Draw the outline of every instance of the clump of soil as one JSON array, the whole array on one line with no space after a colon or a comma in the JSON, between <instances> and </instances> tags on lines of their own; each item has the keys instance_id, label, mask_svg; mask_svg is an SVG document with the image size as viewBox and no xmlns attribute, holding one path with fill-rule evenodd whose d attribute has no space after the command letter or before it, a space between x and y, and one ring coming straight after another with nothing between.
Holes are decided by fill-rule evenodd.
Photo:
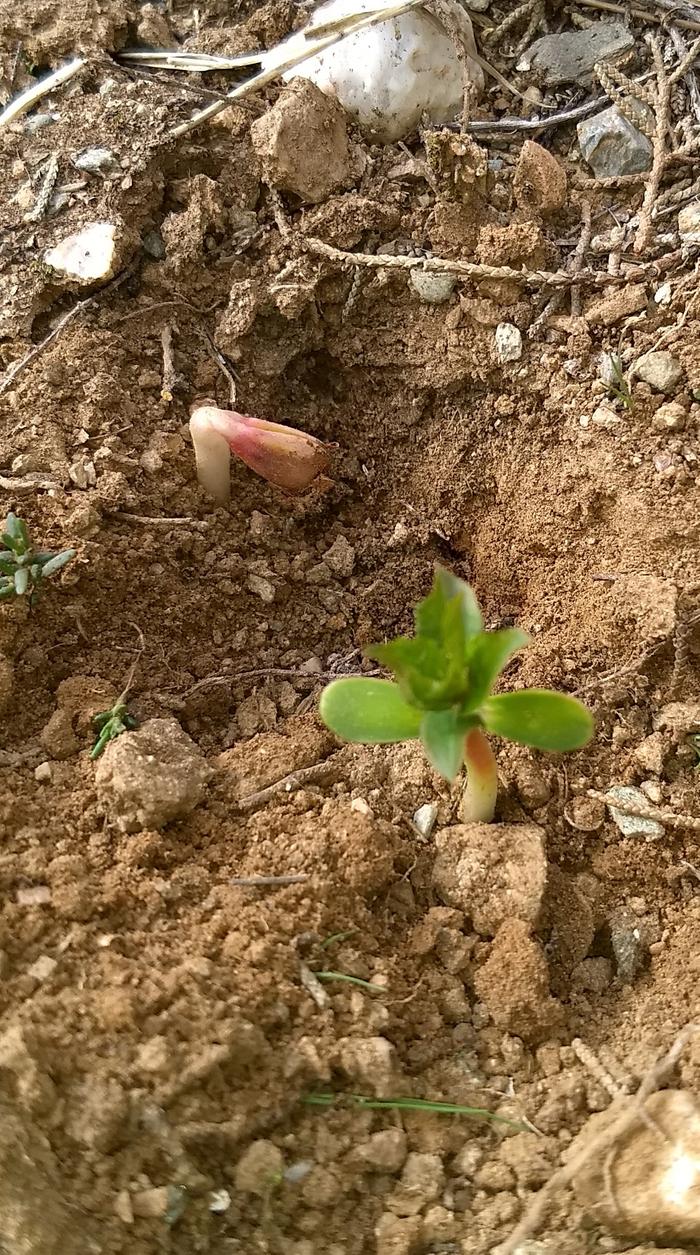
<instances>
[{"instance_id":1,"label":"clump of soil","mask_svg":"<svg viewBox=\"0 0 700 1255\"><path fill-rule=\"evenodd\" d=\"M580 220L576 198L545 197L532 150L514 193L510 162L496 180L469 141L456 197L454 135L431 163L399 147L370 148L353 135L353 186L311 206L267 186L249 132L267 102L258 96L173 145L165 132L202 99L198 89L94 62L61 96L58 116L38 129L21 120L1 136L3 185L0 355L7 371L72 308L77 292L41 265L44 252L91 220L123 223L131 243L125 271L13 380L0 399L1 507L19 512L43 547L77 546L78 555L30 611L21 603L0 606L0 837L0 1100L6 1132L0 1195L6 1252L278 1252L282 1255L407 1255L440 1251L484 1255L506 1236L590 1114L605 1108L611 1096L570 1043L580 1037L620 1084L634 1083L675 1030L695 1015L700 914L695 833L668 829L660 842L624 837L588 790L633 783L661 808L695 814L700 803L687 702L696 697L697 478L700 363L691 321L665 343L682 366L679 431L654 421L664 397L642 382L618 424L591 420L603 401L598 356L621 328L567 314L528 338L538 308L517 282L460 279L442 304L422 300L401 269L356 271L304 244L316 238L335 248L440 254L497 266L558 267L560 237ZM457 795L435 776L416 747L340 747L315 719L316 698L328 675L362 669L361 646L411 627L411 607L428 588L438 559L474 584L490 627L522 624L533 644L509 666L507 686L553 686L582 696L596 711L597 735L589 750L561 760L501 744L499 821L526 825L538 842L537 896L515 920L490 900L473 920L469 905L438 897L432 873L440 841L416 831L413 814L428 802L437 807L437 832L459 822ZM215 509L197 486L186 424L191 403L208 396L229 405L232 379L241 411L296 425L335 446L332 483L292 501L235 464L230 507ZM93 719L128 685L133 717L177 726L199 767L196 802L171 815L140 803L121 823L100 781L114 772L89 761ZM3 28L5 57L19 38L30 55L60 57L75 46L118 48L139 16L130 6L44 6ZM268 5L234 28L226 6L211 6L197 46L223 50L271 42L290 27L287 5ZM506 1117L507 1123L337 1103L308 1105L310 1095L439 1099ZM576 1255L595 1235L575 1198L561 1197L546 1223L541 1255ZM655 310L648 281L649 317L625 325L636 352L652 348L660 321L681 313ZM522 358L499 364L493 331L505 321L523 333ZM30 220L51 153L60 163L52 211ZM75 176L74 156L98 144L114 154L109 171ZM619 968L621 929L639 940L639 962ZM174 5L172 38L193 33ZM673 701L682 705L673 731L660 714Z\"/></svg>"}]
</instances>

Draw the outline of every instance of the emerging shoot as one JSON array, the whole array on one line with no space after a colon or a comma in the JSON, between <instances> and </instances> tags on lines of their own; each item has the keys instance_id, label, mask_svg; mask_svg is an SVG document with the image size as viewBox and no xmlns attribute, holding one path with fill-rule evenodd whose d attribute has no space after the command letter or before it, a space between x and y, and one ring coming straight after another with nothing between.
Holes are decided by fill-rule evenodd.
<instances>
[{"instance_id":1,"label":"emerging shoot","mask_svg":"<svg viewBox=\"0 0 700 1255\"><path fill-rule=\"evenodd\" d=\"M98 734L90 754L91 760L96 760L104 751L108 743L127 731L135 729L137 725L136 719L128 713L124 693L117 700L113 707L94 716L92 722Z\"/></svg>"},{"instance_id":2,"label":"emerging shoot","mask_svg":"<svg viewBox=\"0 0 700 1255\"><path fill-rule=\"evenodd\" d=\"M261 477L290 493L303 492L329 465L329 450L321 441L299 430L212 406L200 406L193 411L190 421L190 430L194 448L198 482L220 504L227 502L230 495L230 455L231 451Z\"/></svg>"},{"instance_id":3,"label":"emerging shoot","mask_svg":"<svg viewBox=\"0 0 700 1255\"><path fill-rule=\"evenodd\" d=\"M396 681L358 677L341 678L330 683L321 694L320 715L327 726L346 741L366 743L391 743L418 738L435 770L452 782L464 764L467 768L467 785L463 800L464 822L490 822L494 817L497 789L496 759L484 733L490 733L545 751L569 751L584 747L594 733L592 714L575 698L547 690L529 689L491 696L495 682L512 654L528 643L528 636L518 628L484 632L481 612L471 587L444 568L437 567L432 591L415 609L416 636L402 637L369 648L364 652L393 671Z\"/></svg>"},{"instance_id":4,"label":"emerging shoot","mask_svg":"<svg viewBox=\"0 0 700 1255\"><path fill-rule=\"evenodd\" d=\"M11 512L7 515L4 531L0 537L0 601L29 594L31 605L39 590L41 582L60 571L76 554L75 548L59 552L34 550L26 523Z\"/></svg>"}]
</instances>

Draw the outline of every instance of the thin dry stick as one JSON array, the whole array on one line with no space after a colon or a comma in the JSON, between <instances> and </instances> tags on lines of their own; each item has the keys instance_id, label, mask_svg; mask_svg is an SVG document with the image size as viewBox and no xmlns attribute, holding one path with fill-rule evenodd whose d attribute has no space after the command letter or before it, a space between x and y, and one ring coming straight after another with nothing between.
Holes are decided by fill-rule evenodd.
<instances>
[{"instance_id":1,"label":"thin dry stick","mask_svg":"<svg viewBox=\"0 0 700 1255\"><path fill-rule=\"evenodd\" d=\"M10 367L0 385L0 395L7 391L16 378L62 334L68 324L77 316L93 305L102 296L120 286L132 272L133 267L130 266L101 289L89 297L77 302L59 321L49 334L39 344L34 346L24 357Z\"/></svg>"},{"instance_id":2,"label":"thin dry stick","mask_svg":"<svg viewBox=\"0 0 700 1255\"><path fill-rule=\"evenodd\" d=\"M673 639L674 649L674 663L668 692L668 696L671 701L678 699L682 694L683 683L689 669L690 661L690 647L695 628L700 620L700 612L690 616L685 612L684 599L681 595L677 602L677 621Z\"/></svg>"},{"instance_id":3,"label":"thin dry stick","mask_svg":"<svg viewBox=\"0 0 700 1255\"><path fill-rule=\"evenodd\" d=\"M655 821L663 826L676 829L700 832L700 818L692 816L682 815L653 807L644 807L621 801L597 790L587 790L587 796L604 803L609 809L613 809L625 815Z\"/></svg>"},{"instance_id":4,"label":"thin dry stick","mask_svg":"<svg viewBox=\"0 0 700 1255\"><path fill-rule=\"evenodd\" d=\"M163 364L161 398L165 403L170 404L173 400L173 390L175 386L176 376L173 353L173 331L171 325L165 325L161 332Z\"/></svg>"},{"instance_id":5,"label":"thin dry stick","mask_svg":"<svg viewBox=\"0 0 700 1255\"><path fill-rule=\"evenodd\" d=\"M330 759L293 772L263 789L238 800L235 804L240 811L249 812L257 810L280 793L289 793L309 783L318 783L327 781L335 772L332 766L334 755Z\"/></svg>"},{"instance_id":6,"label":"thin dry stick","mask_svg":"<svg viewBox=\"0 0 700 1255\"><path fill-rule=\"evenodd\" d=\"M285 875L266 875L243 877L234 877L229 880L229 885L240 887L265 887L284 886L305 883L310 879L310 874L289 874Z\"/></svg>"},{"instance_id":7,"label":"thin dry stick","mask_svg":"<svg viewBox=\"0 0 700 1255\"><path fill-rule=\"evenodd\" d=\"M210 525L205 521L183 516L174 517L152 516L143 516L122 511L109 511L110 516L126 522L145 525L165 526L178 525L185 525L194 530L206 531Z\"/></svg>"},{"instance_id":8,"label":"thin dry stick","mask_svg":"<svg viewBox=\"0 0 700 1255\"><path fill-rule=\"evenodd\" d=\"M655 22L663 25L666 19L663 14L657 14L644 9L615 3L610 0L577 0L577 4L582 7L587 7L606 12L623 15L626 19L633 17L645 22ZM700 31L700 19L682 17L674 20L676 25L685 29L693 31ZM677 11L680 8L671 1L668 7ZM687 10L692 13L696 10ZM654 0L656 4L660 0Z\"/></svg>"},{"instance_id":9,"label":"thin dry stick","mask_svg":"<svg viewBox=\"0 0 700 1255\"><path fill-rule=\"evenodd\" d=\"M584 200L581 205L582 227L580 237L575 249L570 258L568 269L570 269L573 276L579 275L583 268L583 263L586 251L590 244L592 232L592 214L591 205L588 200ZM571 290L571 315L580 316L582 309L582 299L580 287L576 283Z\"/></svg>"},{"instance_id":10,"label":"thin dry stick","mask_svg":"<svg viewBox=\"0 0 700 1255\"><path fill-rule=\"evenodd\" d=\"M642 1081L636 1094L619 1118L595 1137L591 1137L578 1152L565 1165L558 1169L536 1195L508 1239L493 1251L493 1255L514 1255L521 1244L540 1227L548 1204L553 1195L572 1182L585 1163L593 1157L601 1157L641 1116L641 1108L646 1099L654 1092L677 1062L691 1037L697 1032L700 1026L692 1024L685 1027L678 1035L667 1053L651 1067Z\"/></svg>"},{"instance_id":11,"label":"thin dry stick","mask_svg":"<svg viewBox=\"0 0 700 1255\"><path fill-rule=\"evenodd\" d=\"M76 75L86 63L85 58L75 58L27 89L8 104L0 114L0 129L21 116L35 105L39 100L59 86L64 84Z\"/></svg>"},{"instance_id":12,"label":"thin dry stick","mask_svg":"<svg viewBox=\"0 0 700 1255\"><path fill-rule=\"evenodd\" d=\"M456 274L465 278L515 281L530 287L550 286L556 288L569 288L574 282L606 287L612 282L620 281L629 282L632 278L658 268L658 262L638 263L634 272L616 278L602 271L586 269L574 275L562 270L553 272L545 271L523 271L505 266L491 266L458 260L450 260L433 257L417 257L389 254L369 254L349 252L334 247L316 238L298 236L297 240L300 246L308 251L351 266L363 266L375 269L422 269L427 272Z\"/></svg>"},{"instance_id":13,"label":"thin dry stick","mask_svg":"<svg viewBox=\"0 0 700 1255\"><path fill-rule=\"evenodd\" d=\"M614 1099L629 1091L621 1087L612 1075L605 1067L591 1048L578 1037L571 1041L571 1046L576 1056L586 1069L608 1094Z\"/></svg>"}]
</instances>

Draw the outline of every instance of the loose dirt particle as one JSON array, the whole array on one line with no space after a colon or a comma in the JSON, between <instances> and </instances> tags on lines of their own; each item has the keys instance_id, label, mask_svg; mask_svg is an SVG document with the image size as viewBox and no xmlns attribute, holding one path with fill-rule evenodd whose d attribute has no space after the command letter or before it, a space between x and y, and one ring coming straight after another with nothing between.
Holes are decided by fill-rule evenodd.
<instances>
[{"instance_id":1,"label":"loose dirt particle","mask_svg":"<svg viewBox=\"0 0 700 1255\"><path fill-rule=\"evenodd\" d=\"M484 936L493 935L505 920L518 918L533 926L538 917L545 888L546 868L542 830L535 825L469 824L443 829L436 838L437 855L433 868L433 884L444 901L461 910L472 919L475 929Z\"/></svg>"},{"instance_id":2,"label":"loose dirt particle","mask_svg":"<svg viewBox=\"0 0 700 1255\"><path fill-rule=\"evenodd\" d=\"M486 1006L497 1025L526 1039L542 1037L562 1020L562 1010L549 993L549 976L546 961L539 945L530 938L527 922L519 919L510 919L503 923L496 934L489 957L474 977L475 990Z\"/></svg>"}]
</instances>

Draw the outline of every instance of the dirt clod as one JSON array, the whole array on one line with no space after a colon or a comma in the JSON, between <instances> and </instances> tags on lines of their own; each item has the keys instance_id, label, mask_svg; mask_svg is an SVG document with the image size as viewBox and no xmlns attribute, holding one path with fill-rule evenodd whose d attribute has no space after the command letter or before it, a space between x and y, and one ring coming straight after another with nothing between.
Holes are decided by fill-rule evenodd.
<instances>
[{"instance_id":1,"label":"dirt clod","mask_svg":"<svg viewBox=\"0 0 700 1255\"><path fill-rule=\"evenodd\" d=\"M476 932L492 937L505 920L520 919L532 926L539 915L546 882L546 863L542 829L534 825L486 824L466 824L443 829L436 838L437 855L433 868L433 883L442 900L471 917Z\"/></svg>"},{"instance_id":2,"label":"dirt clod","mask_svg":"<svg viewBox=\"0 0 700 1255\"><path fill-rule=\"evenodd\" d=\"M95 778L100 806L110 820L123 832L134 832L144 829L159 829L173 820L189 814L203 798L206 785L213 773L191 740L174 719L155 719L147 721L137 732L126 733L109 743L97 767Z\"/></svg>"},{"instance_id":3,"label":"dirt clod","mask_svg":"<svg viewBox=\"0 0 700 1255\"><path fill-rule=\"evenodd\" d=\"M296 195L306 203L320 203L334 192L352 186L361 173L364 162L350 144L345 111L337 101L324 93L310 81L298 78L287 87L273 107L251 125L251 135L255 149L263 164L268 181L281 190Z\"/></svg>"},{"instance_id":4,"label":"dirt clod","mask_svg":"<svg viewBox=\"0 0 700 1255\"><path fill-rule=\"evenodd\" d=\"M534 1039L544 1037L561 1022L562 1014L559 1004L550 996L548 967L541 948L530 936L527 923L520 919L509 919L501 925L494 939L488 959L474 976L474 987L479 997L488 1009L496 1025L526 1039Z\"/></svg>"},{"instance_id":5,"label":"dirt clod","mask_svg":"<svg viewBox=\"0 0 700 1255\"><path fill-rule=\"evenodd\" d=\"M262 1196L268 1195L281 1182L284 1166L283 1155L273 1143L264 1139L260 1139L249 1146L236 1165L234 1173L234 1181L236 1189L244 1193Z\"/></svg>"},{"instance_id":6,"label":"dirt clod","mask_svg":"<svg viewBox=\"0 0 700 1255\"><path fill-rule=\"evenodd\" d=\"M566 202L567 188L567 179L565 170L556 158L546 149L534 141L526 140L521 147L513 183L513 190L517 203L522 207L543 214L553 213L561 209Z\"/></svg>"}]
</instances>

